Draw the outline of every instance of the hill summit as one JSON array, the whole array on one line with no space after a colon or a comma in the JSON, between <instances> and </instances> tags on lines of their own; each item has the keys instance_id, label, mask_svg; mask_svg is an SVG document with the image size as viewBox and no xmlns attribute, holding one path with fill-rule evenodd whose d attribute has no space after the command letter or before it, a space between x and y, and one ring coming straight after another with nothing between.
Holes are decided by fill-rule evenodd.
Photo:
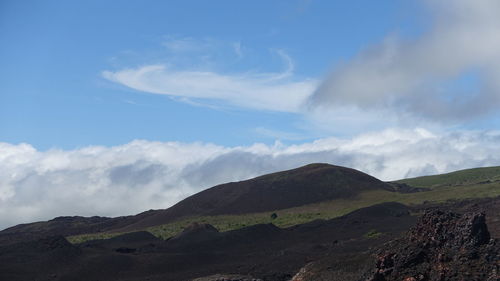
<instances>
[{"instance_id":1,"label":"hill summit","mask_svg":"<svg viewBox=\"0 0 500 281\"><path fill-rule=\"evenodd\" d=\"M165 210L153 211L141 214L141 220L126 228L135 229L167 223L178 218L189 216L236 214L264 212L283 209L331 200L345 198L354 198L364 191L375 190L383 190L394 191L394 187L369 175L354 169L327 164L310 164L299 168L260 176L252 179L218 185L200 192L181 201L172 207Z\"/></svg>"}]
</instances>

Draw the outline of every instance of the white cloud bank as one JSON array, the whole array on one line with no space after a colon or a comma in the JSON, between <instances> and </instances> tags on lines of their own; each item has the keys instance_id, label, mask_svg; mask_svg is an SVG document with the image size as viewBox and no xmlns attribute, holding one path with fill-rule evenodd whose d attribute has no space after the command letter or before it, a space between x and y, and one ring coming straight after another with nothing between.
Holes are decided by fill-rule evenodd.
<instances>
[{"instance_id":1,"label":"white cloud bank","mask_svg":"<svg viewBox=\"0 0 500 281\"><path fill-rule=\"evenodd\" d=\"M246 147L226 147L203 143L189 143L136 141L123 145L112 147L93 146L69 151L60 150L38 151L28 144L15 145L0 142L0 229L19 223L44 220L63 215L99 215L114 216L132 214L153 208L165 208L198 191L220 183L245 179L266 173L292 168L314 162L324 162L356 168L385 180L443 172L472 167L500 165L500 132L463 132L438 135L423 129L407 130L390 129L377 133L361 135L350 139L328 138L298 145L283 145L279 143L272 146L257 144Z\"/></svg>"}]
</instances>

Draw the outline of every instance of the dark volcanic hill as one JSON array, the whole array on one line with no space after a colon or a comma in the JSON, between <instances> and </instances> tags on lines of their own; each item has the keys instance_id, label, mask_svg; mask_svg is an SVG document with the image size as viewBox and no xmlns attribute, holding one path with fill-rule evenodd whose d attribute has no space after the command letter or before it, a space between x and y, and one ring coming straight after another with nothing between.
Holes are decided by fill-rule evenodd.
<instances>
[{"instance_id":1,"label":"dark volcanic hill","mask_svg":"<svg viewBox=\"0 0 500 281\"><path fill-rule=\"evenodd\" d=\"M0 232L0 245L23 241L31 240L50 236L59 235L64 236L77 235L83 233L91 233L100 232L106 229L123 227L123 225L129 223L126 217L111 218L103 217L96 217L67 216L65 217L58 217L48 221L23 224L17 225L6 229Z\"/></svg>"},{"instance_id":2,"label":"dark volcanic hill","mask_svg":"<svg viewBox=\"0 0 500 281\"><path fill-rule=\"evenodd\" d=\"M147 211L134 216L129 216L113 218L95 217L59 217L49 221L23 224L0 231L0 245L30 239L34 239L56 235L66 236L99 232L125 232L139 230L152 226L168 223L183 217L194 216L253 213L278 210L336 199L354 198L364 191L381 190L408 192L409 186L385 183L371 176L354 169L326 164L311 164L299 168L270 174L243 181L223 184L207 189L185 199L168 209Z\"/></svg>"},{"instance_id":3,"label":"dark volcanic hill","mask_svg":"<svg viewBox=\"0 0 500 281\"><path fill-rule=\"evenodd\" d=\"M154 211L140 214L142 219L121 230L132 230L167 223L178 218L188 216L234 214L254 213L284 209L294 207L341 198L354 198L362 192L370 190L385 190L394 191L394 187L371 176L354 169L326 164L311 164L299 168L270 174L243 181L223 184L210 188L191 196L171 207L165 210Z\"/></svg>"}]
</instances>

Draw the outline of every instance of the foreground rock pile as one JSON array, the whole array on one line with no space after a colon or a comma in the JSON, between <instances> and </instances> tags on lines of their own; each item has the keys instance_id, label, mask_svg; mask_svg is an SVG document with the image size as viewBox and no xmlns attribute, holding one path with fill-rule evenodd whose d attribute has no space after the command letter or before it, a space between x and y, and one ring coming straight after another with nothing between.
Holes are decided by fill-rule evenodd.
<instances>
[{"instance_id":1,"label":"foreground rock pile","mask_svg":"<svg viewBox=\"0 0 500 281\"><path fill-rule=\"evenodd\" d=\"M500 281L500 244L498 240L491 239L485 221L485 213L474 213L462 215L436 210L425 213L415 227L410 231L406 237L388 243L377 255L376 268L366 280L371 281L456 281L462 280L472 281L477 280Z\"/></svg>"}]
</instances>

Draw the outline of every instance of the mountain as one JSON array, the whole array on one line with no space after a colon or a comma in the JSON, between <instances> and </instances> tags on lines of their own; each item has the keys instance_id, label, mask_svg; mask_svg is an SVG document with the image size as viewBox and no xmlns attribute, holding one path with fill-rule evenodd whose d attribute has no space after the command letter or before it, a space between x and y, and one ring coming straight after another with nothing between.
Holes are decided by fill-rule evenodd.
<instances>
[{"instance_id":1,"label":"mountain","mask_svg":"<svg viewBox=\"0 0 500 281\"><path fill-rule=\"evenodd\" d=\"M423 184L417 180L417 189L404 180L386 183L353 169L325 164L312 164L300 168L261 176L253 179L215 186L192 196L165 210L151 210L137 215L114 218L94 217L59 217L49 221L19 225L0 232L0 280L127 280L131 281L148 280L196 281L238 280L287 281L292 279L304 281L337 280L413 280L429 275L428 280L437 280L442 272L432 266L442 264L458 276L466 274L461 268L474 267L477 273L495 274L500 234L500 183L496 181L494 169L486 168L435 177ZM157 233L156 229L171 229L167 236ZM86 239L74 240L67 235L81 234ZM462 247L476 240L481 242L468 249ZM422 214L424 214L416 228L411 228ZM452 260L442 261L443 253L448 255ZM441 241L434 249L425 246ZM408 238L400 237L410 229ZM406 272L404 277L396 272Z\"/></svg>"},{"instance_id":2,"label":"mountain","mask_svg":"<svg viewBox=\"0 0 500 281\"><path fill-rule=\"evenodd\" d=\"M115 218L95 217L88 218L75 216L71 217L59 217L49 221L18 225L0 232L0 244L21 239L42 237L52 235L61 235L68 236L91 233L114 232L127 232L145 229L152 226L162 225L186 217L224 215L234 215L274 211L337 199L353 200L366 191L406 192L411 189L407 185L382 182L374 177L350 168L326 164L310 164L295 169L268 174L247 180L222 184L207 189L183 200L168 209L147 211L134 216L128 216Z\"/></svg>"},{"instance_id":3,"label":"mountain","mask_svg":"<svg viewBox=\"0 0 500 281\"><path fill-rule=\"evenodd\" d=\"M394 186L354 169L326 164L311 164L299 168L270 174L243 181L223 184L212 187L187 198L167 209L141 214L141 219L134 223L120 230L128 231L167 223L179 218L191 216L207 216L231 214L231 215L255 213L278 210L337 199L350 199L354 198L364 191L376 190L395 191Z\"/></svg>"},{"instance_id":4,"label":"mountain","mask_svg":"<svg viewBox=\"0 0 500 281\"><path fill-rule=\"evenodd\" d=\"M163 238L167 238L178 233L182 228L201 218L224 230L231 230L258 223L272 223L282 226L288 226L313 220L333 218L354 210L379 203L392 201L408 204L416 204L454 200L500 196L500 167L492 167L472 169L441 175L422 177L391 182L384 182L354 169L326 164L311 164L299 168L270 174L243 181L223 184L208 189L189 197L168 209L147 211L137 215L114 218L94 217L59 217L49 221L18 225L0 232L0 245L30 238L38 238L53 235L71 236L74 242L115 236L119 233L141 230L147 230ZM271 212L279 213L279 218L275 220L268 219Z\"/></svg>"}]
</instances>

